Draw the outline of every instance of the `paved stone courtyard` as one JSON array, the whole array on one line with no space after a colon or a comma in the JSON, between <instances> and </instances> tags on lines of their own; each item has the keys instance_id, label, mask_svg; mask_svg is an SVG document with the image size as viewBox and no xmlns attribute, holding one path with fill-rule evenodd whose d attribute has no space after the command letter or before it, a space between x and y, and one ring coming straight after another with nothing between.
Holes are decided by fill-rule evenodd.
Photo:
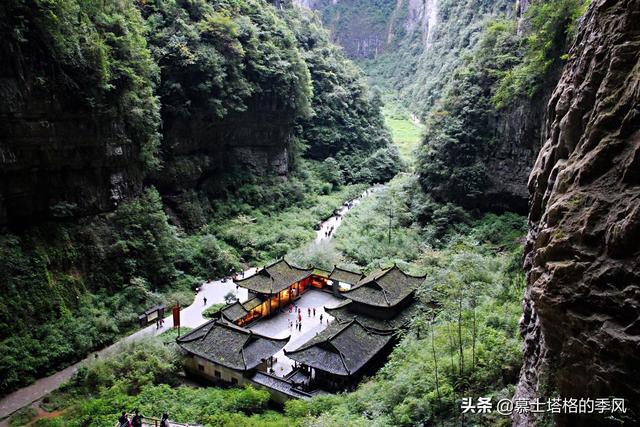
<instances>
[{"instance_id":1,"label":"paved stone courtyard","mask_svg":"<svg viewBox=\"0 0 640 427\"><path fill-rule=\"evenodd\" d=\"M295 309L289 311L289 307L285 307L280 314L268 319L260 320L248 328L267 337L284 338L291 336L289 343L279 352L274 355L274 371L275 375L283 377L292 371L294 362L285 356L283 350L292 350L299 347L327 327L328 323L335 319L324 311L324 305L331 308L336 306L343 301L330 293L312 288L308 290L295 303ZM297 308L301 309L302 327L300 332L295 327L297 316ZM316 309L315 315L309 316L308 309ZM319 319L322 313L323 319L321 324ZM292 323L293 327L288 326Z\"/></svg>"}]
</instances>

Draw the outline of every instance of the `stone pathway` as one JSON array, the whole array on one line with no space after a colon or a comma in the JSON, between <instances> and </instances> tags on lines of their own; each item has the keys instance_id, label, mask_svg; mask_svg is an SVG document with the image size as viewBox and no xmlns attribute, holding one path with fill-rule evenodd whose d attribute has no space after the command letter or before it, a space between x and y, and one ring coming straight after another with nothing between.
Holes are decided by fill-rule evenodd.
<instances>
[{"instance_id":1,"label":"stone pathway","mask_svg":"<svg viewBox=\"0 0 640 427\"><path fill-rule=\"evenodd\" d=\"M70 379L79 367L94 360L96 352L87 357L87 358L52 375L41 379L0 399L0 427L8 427L8 417L20 408L29 405L55 390L64 382ZM209 320L202 317L202 312L211 305L224 302L224 296L231 291L242 301L247 300L247 289L237 288L233 281L229 280L225 282L219 280L205 283L191 305L181 310L181 326L194 328ZM360 196L352 201L350 206L344 206L340 211L340 215L331 217L323 223L317 232L316 243L332 238L341 223L343 215L364 198L381 187L377 186L367 190ZM115 350L119 343L133 340L148 336L158 335L173 328L171 309L167 308L169 316L165 318L165 325L159 329L153 324L126 337L106 348L97 352L98 357L109 354ZM255 267L244 271L244 278L256 273ZM310 333L311 329L305 329L306 316L303 320L303 333ZM207 305L203 304L203 297L207 297ZM333 227L333 233L324 234ZM312 330L317 331L322 330L318 328Z\"/></svg>"},{"instance_id":2,"label":"stone pathway","mask_svg":"<svg viewBox=\"0 0 640 427\"><path fill-rule=\"evenodd\" d=\"M321 242L324 240L329 240L333 238L337 229L341 224L343 216L362 201L366 197L375 192L380 190L384 186L377 185L366 190L358 197L345 204L338 212L330 217L322 223L320 228L316 232L315 244Z\"/></svg>"},{"instance_id":3,"label":"stone pathway","mask_svg":"<svg viewBox=\"0 0 640 427\"><path fill-rule=\"evenodd\" d=\"M96 352L92 354L83 360L60 371L48 377L42 378L30 385L8 395L0 400L0 419L6 418L17 410L43 397L56 389L64 382L70 379L79 367L94 360ZM214 281L203 284L200 291L196 296L193 303L189 306L181 310L181 326L194 328L209 320L202 317L202 312L213 304L224 302L224 297L228 292L232 292L242 300L247 300L247 289L236 288L236 284L229 280L225 282ZM130 335L110 346L97 352L99 358L115 351L119 343L137 339L148 336L158 335L173 328L173 322L170 308L168 308L169 315L165 319L165 326L159 329L153 324ZM246 271L244 275L255 274L255 267ZM8 425L6 420L0 422L0 427L4 427ZM204 305L203 299L206 295L208 305Z\"/></svg>"}]
</instances>

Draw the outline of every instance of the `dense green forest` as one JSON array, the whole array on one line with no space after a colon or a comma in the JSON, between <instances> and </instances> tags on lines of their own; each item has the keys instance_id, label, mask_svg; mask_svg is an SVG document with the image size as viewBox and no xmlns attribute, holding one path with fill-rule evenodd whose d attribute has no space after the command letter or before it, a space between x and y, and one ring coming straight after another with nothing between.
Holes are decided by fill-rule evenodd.
<instances>
[{"instance_id":1,"label":"dense green forest","mask_svg":"<svg viewBox=\"0 0 640 427\"><path fill-rule=\"evenodd\" d=\"M438 102L426 117L426 129L417 167L424 190L437 200L458 205L470 209L477 207L488 189L491 171L487 162L495 154L495 146L500 144L496 123L502 113L512 105L534 97L542 97L541 92L554 72L566 58L565 54L574 35L573 30L576 20L581 16L589 1L555 1L534 3L526 12L528 28L526 35L517 32L517 21L503 17L487 23L472 51L453 72Z\"/></svg>"}]
</instances>

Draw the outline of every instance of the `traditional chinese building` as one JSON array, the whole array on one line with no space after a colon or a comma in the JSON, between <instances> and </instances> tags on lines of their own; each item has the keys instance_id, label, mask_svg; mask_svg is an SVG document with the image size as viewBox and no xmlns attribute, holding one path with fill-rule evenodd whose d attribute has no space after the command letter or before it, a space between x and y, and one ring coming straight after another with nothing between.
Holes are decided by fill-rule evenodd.
<instances>
[{"instance_id":1,"label":"traditional chinese building","mask_svg":"<svg viewBox=\"0 0 640 427\"><path fill-rule=\"evenodd\" d=\"M402 314L405 309L412 305L415 300L415 291L424 280L426 276L413 276L404 272L394 264L391 268L374 273L363 278L354 286L342 294L348 301L348 312L381 320L391 320Z\"/></svg>"},{"instance_id":2,"label":"traditional chinese building","mask_svg":"<svg viewBox=\"0 0 640 427\"><path fill-rule=\"evenodd\" d=\"M356 384L364 375L373 373L385 359L391 349L394 342L393 331L382 332L367 328L354 318L347 323L335 322L331 324L323 331L297 349L292 351L285 350L285 355L300 364L307 378L304 387L309 390L320 388L331 391L338 391L347 389Z\"/></svg>"},{"instance_id":3,"label":"traditional chinese building","mask_svg":"<svg viewBox=\"0 0 640 427\"><path fill-rule=\"evenodd\" d=\"M245 302L236 302L221 309L216 320L211 321L178 339L178 344L187 354L186 369L190 372L210 380L235 384L251 383L269 390L274 400L280 402L292 398L306 398L321 393L340 391L354 387L363 376L372 374L383 364L397 339L397 331L406 326L418 311L414 292L426 277L408 275L396 266L364 277L361 273L335 267L331 273L296 267L282 259L259 270L255 275L236 281L237 285L249 289L249 299ZM283 377L268 372L269 366L273 365L273 356L285 347L288 339L274 339L254 333L242 327L277 313L312 287L320 289L332 288L344 301L334 308L325 308L326 312L334 318L333 322L296 349L284 349L284 355L297 365L297 369Z\"/></svg>"},{"instance_id":4,"label":"traditional chinese building","mask_svg":"<svg viewBox=\"0 0 640 427\"><path fill-rule=\"evenodd\" d=\"M397 331L406 326L417 313L418 309L415 298L415 291L426 277L408 275L395 265L391 268L363 277L358 273L342 269L334 268L329 277L335 283L345 283L351 285L350 289L340 293L347 299L335 308L325 307L325 311L334 317L334 322L326 329L297 349L290 351L285 350L285 355L301 365L301 370L307 377L307 389L321 388L332 391L347 389L354 385L365 375L372 373L383 364L394 343L397 342Z\"/></svg>"},{"instance_id":5,"label":"traditional chinese building","mask_svg":"<svg viewBox=\"0 0 640 427\"><path fill-rule=\"evenodd\" d=\"M363 273L352 271L334 266L334 268L328 277L332 283L332 287L339 292L347 291L358 284L364 277Z\"/></svg>"},{"instance_id":6,"label":"traditional chinese building","mask_svg":"<svg viewBox=\"0 0 640 427\"><path fill-rule=\"evenodd\" d=\"M257 372L267 372L272 356L285 346L290 338L277 339L264 336L222 320L212 320L177 339L177 344L185 352L184 365L186 371L202 378L218 383L227 383L240 385L250 382L250 378Z\"/></svg>"},{"instance_id":7,"label":"traditional chinese building","mask_svg":"<svg viewBox=\"0 0 640 427\"><path fill-rule=\"evenodd\" d=\"M242 308L236 306L235 308L225 307L222 311L233 310L234 323L245 324L260 318L267 317L277 313L280 308L288 306L293 301L301 296L309 287L322 288L327 285L327 278L313 274L314 269L304 269L291 265L286 260L281 259L259 270L252 276L242 279L236 279L235 283L239 286L245 288L249 291L249 302L241 304ZM248 313L243 317L237 317L241 312L243 307Z\"/></svg>"}]
</instances>

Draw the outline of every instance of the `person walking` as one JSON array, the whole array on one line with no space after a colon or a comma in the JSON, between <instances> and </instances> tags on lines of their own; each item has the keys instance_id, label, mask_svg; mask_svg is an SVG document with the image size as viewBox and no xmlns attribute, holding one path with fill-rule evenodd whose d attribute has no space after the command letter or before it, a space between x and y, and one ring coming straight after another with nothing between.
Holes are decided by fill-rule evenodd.
<instances>
[{"instance_id":1,"label":"person walking","mask_svg":"<svg viewBox=\"0 0 640 427\"><path fill-rule=\"evenodd\" d=\"M121 416L120 416L118 421L119 423L119 427L128 427L129 425L129 419L128 419L126 411L123 411Z\"/></svg>"},{"instance_id":2,"label":"person walking","mask_svg":"<svg viewBox=\"0 0 640 427\"><path fill-rule=\"evenodd\" d=\"M142 427L142 422L143 416L139 414L139 412L137 408L134 412L134 415L131 420L131 426L134 427Z\"/></svg>"},{"instance_id":3,"label":"person walking","mask_svg":"<svg viewBox=\"0 0 640 427\"><path fill-rule=\"evenodd\" d=\"M208 304L207 303L207 299L208 298L204 297L203 298L204 305Z\"/></svg>"},{"instance_id":4,"label":"person walking","mask_svg":"<svg viewBox=\"0 0 640 427\"><path fill-rule=\"evenodd\" d=\"M315 307L312 309L313 315L314 318L316 315L316 309Z\"/></svg>"},{"instance_id":5,"label":"person walking","mask_svg":"<svg viewBox=\"0 0 640 427\"><path fill-rule=\"evenodd\" d=\"M162 416L160 424L160 427L170 427L168 419L168 414L164 413Z\"/></svg>"},{"instance_id":6,"label":"person walking","mask_svg":"<svg viewBox=\"0 0 640 427\"><path fill-rule=\"evenodd\" d=\"M308 317L311 317L311 308L308 308Z\"/></svg>"},{"instance_id":7,"label":"person walking","mask_svg":"<svg viewBox=\"0 0 640 427\"><path fill-rule=\"evenodd\" d=\"M321 313L319 317L320 323L321 324L322 324L323 318L323 314Z\"/></svg>"}]
</instances>

